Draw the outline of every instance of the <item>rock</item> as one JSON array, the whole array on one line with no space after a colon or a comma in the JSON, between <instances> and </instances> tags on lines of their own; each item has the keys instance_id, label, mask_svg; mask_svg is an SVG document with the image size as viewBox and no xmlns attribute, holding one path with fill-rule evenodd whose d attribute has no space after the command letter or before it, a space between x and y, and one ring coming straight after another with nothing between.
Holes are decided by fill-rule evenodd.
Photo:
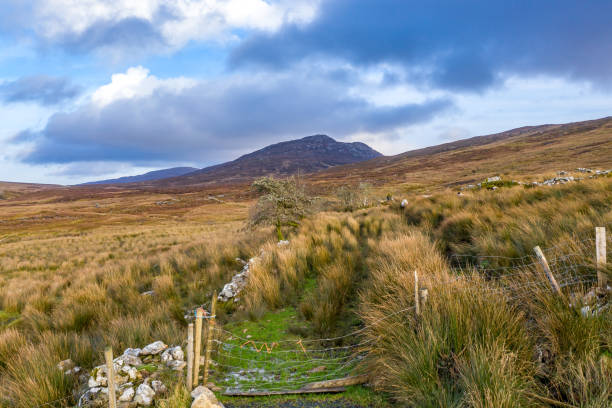
<instances>
[{"instance_id":1,"label":"rock","mask_svg":"<svg viewBox=\"0 0 612 408\"><path fill-rule=\"evenodd\" d=\"M322 372L326 370L326 366L318 366L308 371L308 373L318 373Z\"/></svg>"},{"instance_id":2,"label":"rock","mask_svg":"<svg viewBox=\"0 0 612 408\"><path fill-rule=\"evenodd\" d=\"M174 360L178 360L183 361L185 358L184 352L180 346L176 346L170 349L171 353Z\"/></svg>"},{"instance_id":3,"label":"rock","mask_svg":"<svg viewBox=\"0 0 612 408\"><path fill-rule=\"evenodd\" d=\"M121 361L123 364L121 365L138 366L142 365L142 361L139 357L131 355L128 355L124 354L113 361L117 362Z\"/></svg>"},{"instance_id":4,"label":"rock","mask_svg":"<svg viewBox=\"0 0 612 408\"><path fill-rule=\"evenodd\" d=\"M408 204L408 200L407 199L403 199L400 204L401 209L402 208L406 208Z\"/></svg>"},{"instance_id":5,"label":"rock","mask_svg":"<svg viewBox=\"0 0 612 408\"><path fill-rule=\"evenodd\" d=\"M487 182L492 182L501 181L501 177L499 176L493 176L495 177L491 177L487 178Z\"/></svg>"},{"instance_id":6,"label":"rock","mask_svg":"<svg viewBox=\"0 0 612 408\"><path fill-rule=\"evenodd\" d=\"M161 341L157 341L155 342L150 344L146 346L141 350L140 355L155 355L160 353L168 347L166 344Z\"/></svg>"},{"instance_id":7,"label":"rock","mask_svg":"<svg viewBox=\"0 0 612 408\"><path fill-rule=\"evenodd\" d=\"M208 382L206 385L207 388L214 392L218 392L222 391L222 388L218 386L211 382Z\"/></svg>"},{"instance_id":8,"label":"rock","mask_svg":"<svg viewBox=\"0 0 612 408\"><path fill-rule=\"evenodd\" d=\"M244 266L241 272L235 275L230 283L225 284L221 292L219 293L218 298L219 301L226 302L238 295L242 289L246 286L248 279L249 271L251 266L258 258L251 258Z\"/></svg>"},{"instance_id":9,"label":"rock","mask_svg":"<svg viewBox=\"0 0 612 408\"><path fill-rule=\"evenodd\" d=\"M287 240L280 240L277 244L278 247L288 246L291 243Z\"/></svg>"},{"instance_id":10,"label":"rock","mask_svg":"<svg viewBox=\"0 0 612 408\"><path fill-rule=\"evenodd\" d=\"M173 360L166 363L166 364L168 368L179 371L183 369L187 364L185 361L177 360Z\"/></svg>"},{"instance_id":11,"label":"rock","mask_svg":"<svg viewBox=\"0 0 612 408\"><path fill-rule=\"evenodd\" d=\"M130 356L138 357L140 354L142 350L139 348L126 348L123 354L125 356L129 355Z\"/></svg>"},{"instance_id":12,"label":"rock","mask_svg":"<svg viewBox=\"0 0 612 408\"><path fill-rule=\"evenodd\" d=\"M65 372L74 368L75 367L75 363L70 359L67 359L62 361L57 364L57 367L60 371Z\"/></svg>"},{"instance_id":13,"label":"rock","mask_svg":"<svg viewBox=\"0 0 612 408\"><path fill-rule=\"evenodd\" d=\"M129 387L125 389L121 395L118 400L121 402L131 402L135 396L135 392L133 387Z\"/></svg>"},{"instance_id":14,"label":"rock","mask_svg":"<svg viewBox=\"0 0 612 408\"><path fill-rule=\"evenodd\" d=\"M100 383L96 381L94 377L90 377L88 381L88 387L91 388L96 388L101 386L101 384Z\"/></svg>"},{"instance_id":15,"label":"rock","mask_svg":"<svg viewBox=\"0 0 612 408\"><path fill-rule=\"evenodd\" d=\"M127 374L128 378L131 380L136 380L137 378L137 374L138 372L136 367L124 367L123 366L122 371Z\"/></svg>"},{"instance_id":16,"label":"rock","mask_svg":"<svg viewBox=\"0 0 612 408\"><path fill-rule=\"evenodd\" d=\"M151 382L151 386L155 392L156 396L157 395L163 394L167 392L167 389L165 385L159 380L154 380Z\"/></svg>"},{"instance_id":17,"label":"rock","mask_svg":"<svg viewBox=\"0 0 612 408\"><path fill-rule=\"evenodd\" d=\"M152 290L149 291L143 292L140 294L143 296L152 296L156 293Z\"/></svg>"},{"instance_id":18,"label":"rock","mask_svg":"<svg viewBox=\"0 0 612 408\"><path fill-rule=\"evenodd\" d=\"M163 351L161 355L161 361L166 364L169 362L174 360L170 350L172 349L167 349Z\"/></svg>"},{"instance_id":19,"label":"rock","mask_svg":"<svg viewBox=\"0 0 612 408\"><path fill-rule=\"evenodd\" d=\"M152 403L155 395L155 391L151 387L145 383L139 385L137 389L135 394L134 401L140 405L145 406L150 406Z\"/></svg>"},{"instance_id":20,"label":"rock","mask_svg":"<svg viewBox=\"0 0 612 408\"><path fill-rule=\"evenodd\" d=\"M224 405L219 402L212 391L207 388L203 386L199 386L193 390L191 394L194 399L192 403L191 408L224 408Z\"/></svg>"}]
</instances>

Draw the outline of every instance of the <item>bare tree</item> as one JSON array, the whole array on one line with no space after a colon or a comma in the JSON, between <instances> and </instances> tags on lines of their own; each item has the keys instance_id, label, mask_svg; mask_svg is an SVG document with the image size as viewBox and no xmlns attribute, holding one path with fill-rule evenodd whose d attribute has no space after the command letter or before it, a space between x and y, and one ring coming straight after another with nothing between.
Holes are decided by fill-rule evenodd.
<instances>
[{"instance_id":1,"label":"bare tree","mask_svg":"<svg viewBox=\"0 0 612 408\"><path fill-rule=\"evenodd\" d=\"M253 182L252 187L255 191L262 194L250 215L250 225L256 225L263 224L274 225L276 228L278 239L283 240L282 226L298 226L301 219L306 215L312 200L306 193L300 184L298 178L292 177L284 179L277 179L270 177L264 177Z\"/></svg>"}]
</instances>

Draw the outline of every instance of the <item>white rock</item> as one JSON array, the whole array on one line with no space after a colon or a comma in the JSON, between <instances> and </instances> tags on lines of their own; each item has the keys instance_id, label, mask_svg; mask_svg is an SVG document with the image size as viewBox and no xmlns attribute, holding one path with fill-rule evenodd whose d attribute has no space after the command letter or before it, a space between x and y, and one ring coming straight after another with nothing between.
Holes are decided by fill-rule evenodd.
<instances>
[{"instance_id":1,"label":"white rock","mask_svg":"<svg viewBox=\"0 0 612 408\"><path fill-rule=\"evenodd\" d=\"M137 389L135 394L134 401L140 405L145 406L151 406L152 402L155 395L155 391L147 384L144 383L139 385Z\"/></svg>"},{"instance_id":2,"label":"white rock","mask_svg":"<svg viewBox=\"0 0 612 408\"><path fill-rule=\"evenodd\" d=\"M160 353L168 347L166 344L161 341L157 341L155 342L150 344L146 346L141 350L140 355L155 355Z\"/></svg>"},{"instance_id":3,"label":"white rock","mask_svg":"<svg viewBox=\"0 0 612 408\"><path fill-rule=\"evenodd\" d=\"M125 356L128 355L132 356L137 357L140 355L141 351L141 349L139 348L128 348L124 351L123 355Z\"/></svg>"},{"instance_id":4,"label":"white rock","mask_svg":"<svg viewBox=\"0 0 612 408\"><path fill-rule=\"evenodd\" d=\"M171 349L167 349L163 351L161 355L161 361L166 364L174 360L173 355L172 357Z\"/></svg>"},{"instance_id":5,"label":"white rock","mask_svg":"<svg viewBox=\"0 0 612 408\"><path fill-rule=\"evenodd\" d=\"M135 392L133 387L129 387L125 389L121 395L118 400L122 402L131 402L135 395Z\"/></svg>"},{"instance_id":6,"label":"white rock","mask_svg":"<svg viewBox=\"0 0 612 408\"><path fill-rule=\"evenodd\" d=\"M88 381L88 387L91 388L96 388L100 387L101 384L94 379L94 377L90 377Z\"/></svg>"},{"instance_id":7,"label":"white rock","mask_svg":"<svg viewBox=\"0 0 612 408\"><path fill-rule=\"evenodd\" d=\"M171 361L170 361L166 364L168 368L179 371L183 369L187 364L185 361L177 360L173 360Z\"/></svg>"},{"instance_id":8,"label":"white rock","mask_svg":"<svg viewBox=\"0 0 612 408\"><path fill-rule=\"evenodd\" d=\"M401 209L402 208L404 208L408 205L408 201L407 199L403 199L400 204Z\"/></svg>"},{"instance_id":9,"label":"white rock","mask_svg":"<svg viewBox=\"0 0 612 408\"><path fill-rule=\"evenodd\" d=\"M199 386L193 390L191 394L194 399L192 403L191 408L224 408L224 405L219 402L212 391L207 388L203 386Z\"/></svg>"},{"instance_id":10,"label":"white rock","mask_svg":"<svg viewBox=\"0 0 612 408\"><path fill-rule=\"evenodd\" d=\"M127 354L128 355L125 354L114 360L117 362L122 362L121 366L122 365L137 366L142 365L142 361L139 357Z\"/></svg>"},{"instance_id":11,"label":"white rock","mask_svg":"<svg viewBox=\"0 0 612 408\"><path fill-rule=\"evenodd\" d=\"M288 246L291 243L287 240L280 240L277 244L278 247Z\"/></svg>"},{"instance_id":12,"label":"white rock","mask_svg":"<svg viewBox=\"0 0 612 408\"><path fill-rule=\"evenodd\" d=\"M176 346L170 349L174 360L179 360L181 361L185 359L184 353L181 347L180 346Z\"/></svg>"},{"instance_id":13,"label":"white rock","mask_svg":"<svg viewBox=\"0 0 612 408\"><path fill-rule=\"evenodd\" d=\"M57 364L57 367L60 371L65 372L75 367L75 363L70 359L67 359L62 361Z\"/></svg>"},{"instance_id":14,"label":"white rock","mask_svg":"<svg viewBox=\"0 0 612 408\"><path fill-rule=\"evenodd\" d=\"M158 380L153 380L151 383L151 387L152 387L156 394L163 394L168 391L167 390L166 386L160 381Z\"/></svg>"},{"instance_id":15,"label":"white rock","mask_svg":"<svg viewBox=\"0 0 612 408\"><path fill-rule=\"evenodd\" d=\"M487 182L491 182L500 181L501 179L501 177L499 176L493 176L495 177L491 177L487 178Z\"/></svg>"}]
</instances>

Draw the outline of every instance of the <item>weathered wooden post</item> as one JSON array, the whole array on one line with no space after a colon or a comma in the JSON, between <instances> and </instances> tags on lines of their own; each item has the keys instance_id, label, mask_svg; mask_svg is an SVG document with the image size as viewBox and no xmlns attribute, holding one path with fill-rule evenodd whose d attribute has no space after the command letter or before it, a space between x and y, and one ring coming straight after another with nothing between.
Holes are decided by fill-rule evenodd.
<instances>
[{"instance_id":1,"label":"weathered wooden post","mask_svg":"<svg viewBox=\"0 0 612 408\"><path fill-rule=\"evenodd\" d=\"M109 408L116 408L116 395L115 378L112 347L107 347L104 352L105 360L106 360L107 376L108 393L109 401Z\"/></svg>"},{"instance_id":2,"label":"weathered wooden post","mask_svg":"<svg viewBox=\"0 0 612 408\"><path fill-rule=\"evenodd\" d=\"M207 340L206 350L205 355L204 372L203 383L206 386L208 378L210 361L210 356L212 348L212 338L215 325L217 294L218 293L214 292L211 304L211 314L208 319Z\"/></svg>"},{"instance_id":3,"label":"weathered wooden post","mask_svg":"<svg viewBox=\"0 0 612 408\"><path fill-rule=\"evenodd\" d=\"M193 337L194 324L190 322L188 326L187 345L187 375L186 382L187 388L190 392L193 387L193 379L194 357L194 335Z\"/></svg>"},{"instance_id":4,"label":"weathered wooden post","mask_svg":"<svg viewBox=\"0 0 612 408\"><path fill-rule=\"evenodd\" d=\"M196 312L195 331L194 355L193 374L192 384L194 388L198 386L199 375L200 359L201 352L202 334L202 328L204 311L202 308L198 308Z\"/></svg>"},{"instance_id":5,"label":"weathered wooden post","mask_svg":"<svg viewBox=\"0 0 612 408\"><path fill-rule=\"evenodd\" d=\"M418 274L416 269L414 272L414 276L415 304L415 313L417 317L421 314L420 308L420 294L419 287Z\"/></svg>"},{"instance_id":6,"label":"weathered wooden post","mask_svg":"<svg viewBox=\"0 0 612 408\"><path fill-rule=\"evenodd\" d=\"M606 231L605 227L596 227L596 264L597 268L598 286L599 288L604 294L607 290L608 281L608 277L605 269L607 265L606 244Z\"/></svg>"},{"instance_id":7,"label":"weathered wooden post","mask_svg":"<svg viewBox=\"0 0 612 408\"><path fill-rule=\"evenodd\" d=\"M536 246L534 249L535 254L536 254L543 269L553 289L559 296L564 297L560 287L553 274L550 268L546 258L543 253L540 247Z\"/></svg>"}]
</instances>

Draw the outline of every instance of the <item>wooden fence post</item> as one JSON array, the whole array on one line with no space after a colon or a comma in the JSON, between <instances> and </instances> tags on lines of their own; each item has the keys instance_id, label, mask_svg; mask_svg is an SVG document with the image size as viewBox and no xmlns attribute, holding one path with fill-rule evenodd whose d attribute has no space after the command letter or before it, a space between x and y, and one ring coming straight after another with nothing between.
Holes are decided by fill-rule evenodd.
<instances>
[{"instance_id":1,"label":"wooden fence post","mask_svg":"<svg viewBox=\"0 0 612 408\"><path fill-rule=\"evenodd\" d=\"M193 378L194 356L194 340L193 336L194 324L190 322L188 326L187 345L187 376L186 381L187 389L191 392L193 384Z\"/></svg>"},{"instance_id":2,"label":"wooden fence post","mask_svg":"<svg viewBox=\"0 0 612 408\"><path fill-rule=\"evenodd\" d=\"M215 325L215 318L217 297L217 293L215 292L212 299L210 315L208 320L207 339L204 368L204 374L203 383L206 387L209 372L208 372L210 361L210 356L212 348L212 338Z\"/></svg>"},{"instance_id":3,"label":"wooden fence post","mask_svg":"<svg viewBox=\"0 0 612 408\"><path fill-rule=\"evenodd\" d=\"M605 270L607 265L606 242L606 231L605 227L596 227L596 260L598 283L598 288L604 292L607 291L608 278Z\"/></svg>"},{"instance_id":4,"label":"wooden fence post","mask_svg":"<svg viewBox=\"0 0 612 408\"><path fill-rule=\"evenodd\" d=\"M419 289L418 274L416 269L414 272L414 280L415 300L415 313L417 317L420 315L420 293Z\"/></svg>"},{"instance_id":5,"label":"wooden fence post","mask_svg":"<svg viewBox=\"0 0 612 408\"><path fill-rule=\"evenodd\" d=\"M553 289L559 296L563 297L563 294L559 285L556 280L542 251L540 247L536 246L534 249L535 254L536 254L543 269Z\"/></svg>"},{"instance_id":6,"label":"wooden fence post","mask_svg":"<svg viewBox=\"0 0 612 408\"><path fill-rule=\"evenodd\" d=\"M106 360L107 376L108 393L109 401L109 408L116 408L116 397L115 378L112 347L107 347L104 352L105 360Z\"/></svg>"},{"instance_id":7,"label":"wooden fence post","mask_svg":"<svg viewBox=\"0 0 612 408\"><path fill-rule=\"evenodd\" d=\"M200 357L201 353L202 333L202 328L204 311L202 308L198 308L196 312L195 331L194 355L193 374L192 384L194 388L197 387L199 378Z\"/></svg>"}]
</instances>

